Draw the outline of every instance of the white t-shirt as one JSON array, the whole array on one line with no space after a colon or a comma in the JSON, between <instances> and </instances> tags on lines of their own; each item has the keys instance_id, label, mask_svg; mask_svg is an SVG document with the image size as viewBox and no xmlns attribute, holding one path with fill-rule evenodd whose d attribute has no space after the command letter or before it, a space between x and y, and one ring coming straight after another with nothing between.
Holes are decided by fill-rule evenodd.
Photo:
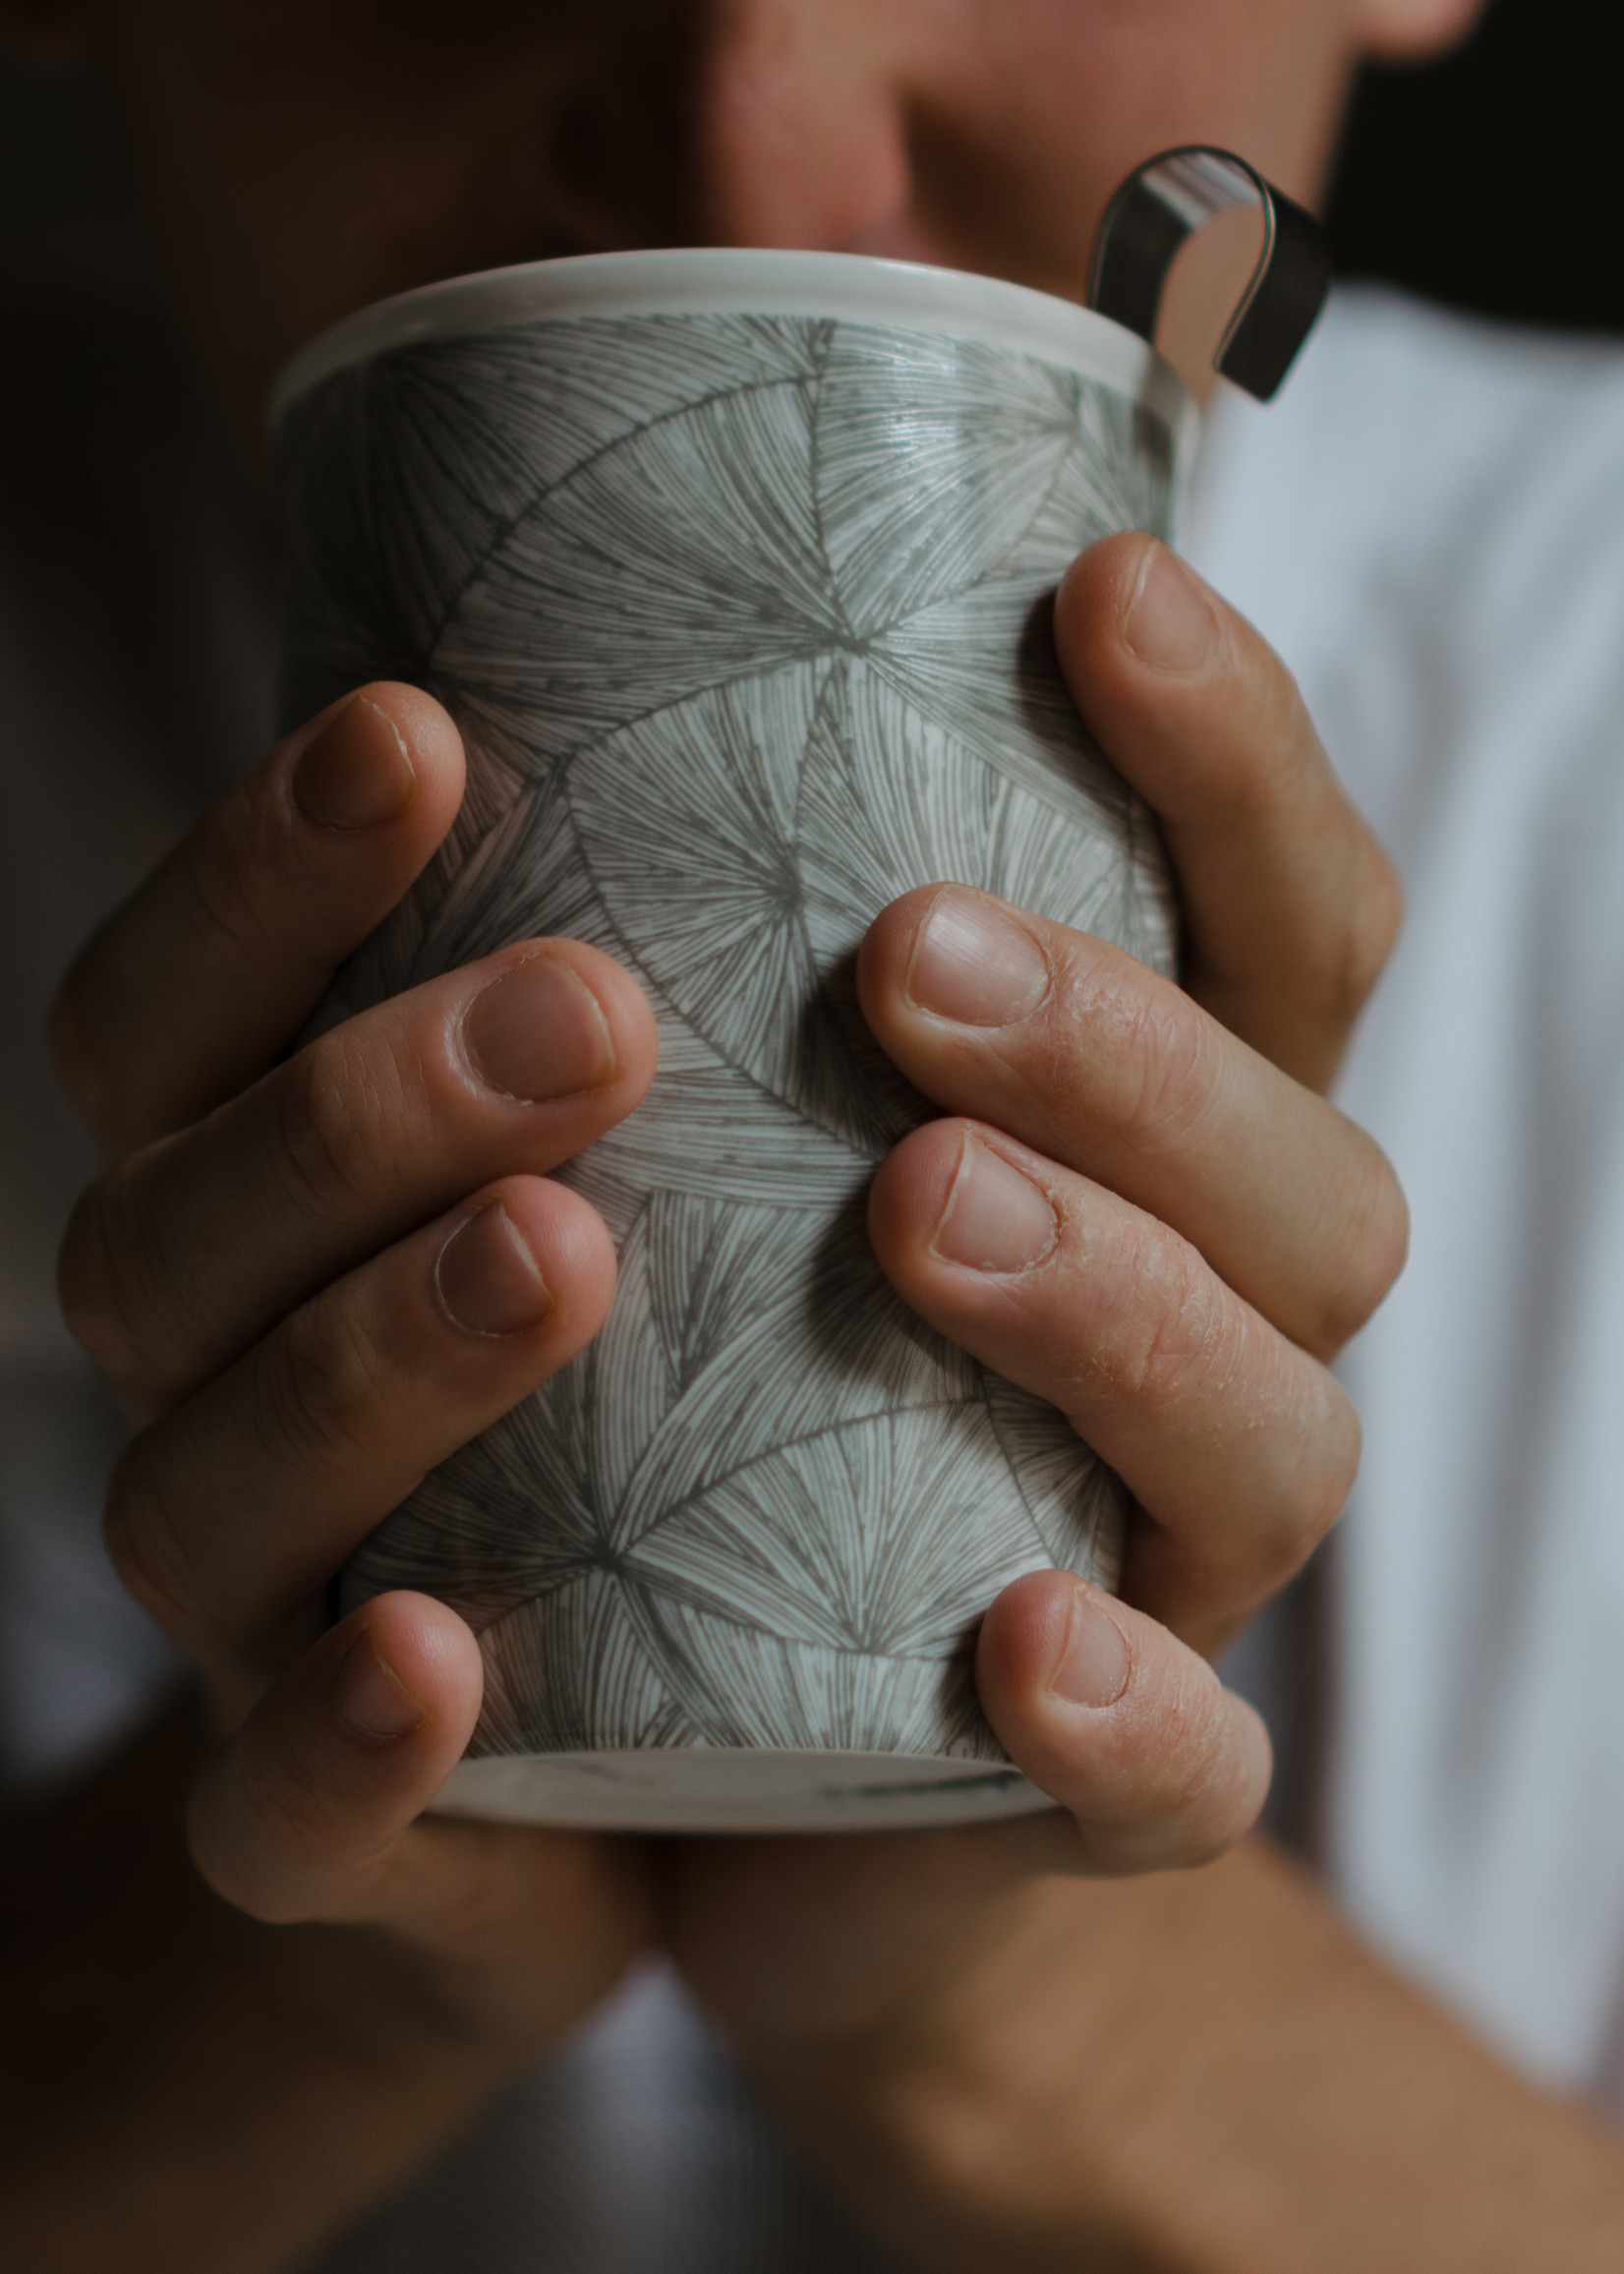
<instances>
[{"instance_id":1,"label":"white t-shirt","mask_svg":"<svg viewBox=\"0 0 1624 2274\"><path fill-rule=\"evenodd\" d=\"M1329 1870L1362 1929L1542 2076L1624 2095L1611 2038L1624 1959L1624 353L1456 321L1382 293L1340 295L1282 398L1266 412L1233 398L1217 423L1189 541L1198 562L1292 665L1341 777L1401 866L1410 904L1405 934L1358 1037L1340 1098L1392 1156L1414 1211L1411 1262L1345 1365L1366 1432L1362 1477L1336 1545L1334 1691L1323 1805Z\"/></svg>"},{"instance_id":2,"label":"white t-shirt","mask_svg":"<svg viewBox=\"0 0 1624 2274\"><path fill-rule=\"evenodd\" d=\"M1297 672L1337 766L1402 866L1411 904L1406 936L1360 1033L1342 1098L1393 1155L1416 1214L1411 1269L1346 1362L1365 1421L1366 1461L1333 1564L1332 1712L1319 1790L1329 1871L1363 1931L1540 2076L1588 2084L1624 2112L1624 2045L1612 2041L1624 1929L1624 1520L1610 1373L1624 1370L1624 351L1508 335L1379 294L1340 293L1280 399L1265 412L1228 396L1215 414L1186 541L1196 561L1265 631ZM108 1440L104 1412L50 1322L45 1260L77 1174L31 1033L51 967L88 918L87 874L104 904L207 788L201 760L181 764L154 725L202 646L220 684L255 685L257 606L216 476L194 476L190 526L217 621L177 613L173 656L131 695L107 627L63 569L50 656L77 658L74 687L41 672L39 577L0 537L0 764L10 819L0 944L27 968L1 1038L13 1124L0 1162L0 1751L21 1774L117 1727L168 1662L96 1563L93 1486ZM502 2104L442 2168L322 2258L328 2274L783 2274L863 2264L864 2248L805 2176L667 1980L654 1976ZM151 505L141 485L88 502L107 520ZM217 745L231 762L250 754L253 697ZM175 496L174 465L148 450L162 495Z\"/></svg>"}]
</instances>

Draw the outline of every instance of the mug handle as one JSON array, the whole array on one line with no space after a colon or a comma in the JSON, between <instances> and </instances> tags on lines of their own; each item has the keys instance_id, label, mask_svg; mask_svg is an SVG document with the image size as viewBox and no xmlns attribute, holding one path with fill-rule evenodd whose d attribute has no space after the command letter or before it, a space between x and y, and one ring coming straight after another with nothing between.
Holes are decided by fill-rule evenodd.
<instances>
[{"instance_id":1,"label":"mug handle","mask_svg":"<svg viewBox=\"0 0 1624 2274\"><path fill-rule=\"evenodd\" d=\"M1189 146L1164 151L1136 168L1116 191L1099 224L1091 255L1087 306L1152 342L1167 275L1182 245L1221 212L1248 204L1261 210L1264 234L1259 258L1211 359L1215 370L1262 401L1274 395L1320 311L1332 277L1329 242L1319 222L1238 156L1213 146Z\"/></svg>"}]
</instances>

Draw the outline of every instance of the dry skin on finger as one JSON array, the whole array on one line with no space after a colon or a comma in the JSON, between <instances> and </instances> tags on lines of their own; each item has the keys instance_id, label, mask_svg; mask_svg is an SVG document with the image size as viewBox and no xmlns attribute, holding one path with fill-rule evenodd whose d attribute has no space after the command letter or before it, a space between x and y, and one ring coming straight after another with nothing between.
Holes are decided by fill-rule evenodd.
<instances>
[{"instance_id":1,"label":"dry skin on finger","mask_svg":"<svg viewBox=\"0 0 1624 2274\"><path fill-rule=\"evenodd\" d=\"M961 887L934 887L903 896L870 929L859 964L859 993L870 1026L911 1081L949 1112L974 1115L1121 1195L1189 1240L1224 1280L1294 1341L1326 1359L1363 1323L1393 1282L1404 1258L1409 1221L1397 1180L1379 1148L1341 1113L1227 1031L1185 993L1110 944Z\"/></svg>"},{"instance_id":2,"label":"dry skin on finger","mask_svg":"<svg viewBox=\"0 0 1624 2274\"><path fill-rule=\"evenodd\" d=\"M1070 1868L1109 1873L1190 1867L1212 1860L1251 1828L1266 1794L1271 1767L1268 1737L1252 1708L1224 1688L1209 1665L1156 1621L1066 1573L1035 1573L1005 1591L983 1623L977 1649L977 1679L983 1703L1011 1757L1076 1819Z\"/></svg>"},{"instance_id":3,"label":"dry skin on finger","mask_svg":"<svg viewBox=\"0 0 1624 2274\"><path fill-rule=\"evenodd\" d=\"M983 1125L942 1120L912 1134L882 1168L871 1195L870 1227L880 1260L900 1293L929 1322L995 1370L1056 1405L1128 1486L1149 1520L1131 1535L1129 1582L1139 1604L1208 1649L1296 1572L1343 1507L1357 1467L1360 1434L1351 1404L1326 1370L1229 1289L1189 1244L1146 1212ZM953 1255L951 1206L960 1186L967 1138L1001 1176L1024 1185L1055 1226L1055 1237L1023 1258L1013 1253Z\"/></svg>"}]
</instances>

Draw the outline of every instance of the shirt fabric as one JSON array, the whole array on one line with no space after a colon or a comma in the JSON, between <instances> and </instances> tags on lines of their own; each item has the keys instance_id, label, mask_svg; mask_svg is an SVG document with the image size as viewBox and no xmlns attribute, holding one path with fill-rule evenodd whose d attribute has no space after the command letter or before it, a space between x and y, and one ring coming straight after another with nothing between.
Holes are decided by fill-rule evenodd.
<instances>
[{"instance_id":1,"label":"shirt fabric","mask_svg":"<svg viewBox=\"0 0 1624 2274\"><path fill-rule=\"evenodd\" d=\"M1340 293L1279 400L1264 412L1228 395L1211 418L1186 547L1292 665L1339 771L1400 864L1410 900L1407 933L1357 1038L1341 1100L1392 1155L1415 1210L1411 1267L1345 1365L1365 1428L1365 1463L1331 1567L1328 1705L1315 1796L1326 1869L1360 1929L1537 2076L1587 2086L1624 2111L1624 2043L1614 2041L1624 1931L1624 1529L1613 1419L1624 1316L1624 350L1520 336L1372 292ZM0 1135L0 1764L14 1780L43 1777L115 1737L174 1663L112 1582L96 1542L96 1498L118 1427L52 1316L48 1258L90 1154L52 1096L37 1031L51 981L74 944L263 734L268 649L261 556L240 496L180 403L182 384L118 266L86 278L56 257L35 274L0 269L8 300L38 303L0 348L0 939L14 982L0 1030L7 1114ZM649 1970L407 2191L319 2255L320 2274L855 2274L882 2263L826 2198L667 1974ZM1279 1651L1254 1675L1292 1712L1293 1662Z\"/></svg>"},{"instance_id":2,"label":"shirt fabric","mask_svg":"<svg viewBox=\"0 0 1624 2274\"><path fill-rule=\"evenodd\" d=\"M1610 2042L1624 1944L1624 1472L1618 1452L1624 1360L1624 362L1617 348L1519 335L1364 293L1335 305L1285 395L1267 413L1232 399L1213 437L1189 540L1197 561L1292 665L1338 772L1399 863L1409 901L1405 932L1357 1038L1339 1098L1392 1157L1414 1213L1410 1264L1343 1369L1365 1427L1362 1476L1335 1546L1331 1712L1322 1804L1326 1866L1363 1931L1543 2079L1617 2091Z\"/></svg>"}]
</instances>

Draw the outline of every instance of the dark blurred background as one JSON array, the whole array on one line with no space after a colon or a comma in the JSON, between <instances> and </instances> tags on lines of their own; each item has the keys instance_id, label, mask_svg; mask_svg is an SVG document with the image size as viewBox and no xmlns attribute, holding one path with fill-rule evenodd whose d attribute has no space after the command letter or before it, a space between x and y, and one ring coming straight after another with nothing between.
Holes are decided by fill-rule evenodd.
<instances>
[{"instance_id":1,"label":"dark blurred background","mask_svg":"<svg viewBox=\"0 0 1624 2274\"><path fill-rule=\"evenodd\" d=\"M1469 45L1440 65L1369 74L1357 99L1331 213L1340 265L1349 274L1389 279L1453 305L1516 321L1624 331L1624 183L1618 178L1620 73L1606 61L1619 20L1604 0L1497 0ZM69 92L0 73L0 217L12 222L38 217L41 206L83 213L106 194L103 166Z\"/></svg>"},{"instance_id":2,"label":"dark blurred background","mask_svg":"<svg viewBox=\"0 0 1624 2274\"><path fill-rule=\"evenodd\" d=\"M1495 0L1477 35L1446 61L1418 70L1370 72L1361 89L1350 126L1330 216L1340 265L1346 273L1388 279L1453 305L1515 321L1624 332L1624 184L1619 177L1621 73L1609 39L1621 36L1620 18L1605 0Z\"/></svg>"}]
</instances>

